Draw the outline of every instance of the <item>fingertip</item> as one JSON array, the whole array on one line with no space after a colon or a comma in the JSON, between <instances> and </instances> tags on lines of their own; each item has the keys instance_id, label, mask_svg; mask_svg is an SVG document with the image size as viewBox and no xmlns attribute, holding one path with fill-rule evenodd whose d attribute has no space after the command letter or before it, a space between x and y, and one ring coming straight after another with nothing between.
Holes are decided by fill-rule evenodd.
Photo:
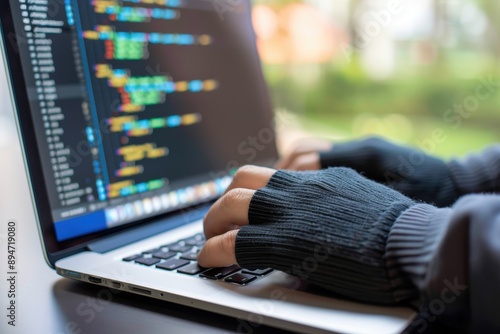
<instances>
[{"instance_id":1,"label":"fingertip","mask_svg":"<svg viewBox=\"0 0 500 334\"><path fill-rule=\"evenodd\" d=\"M273 167L278 170L284 168L285 165L286 167L285 161L282 159L279 160L275 163Z\"/></svg>"},{"instance_id":2,"label":"fingertip","mask_svg":"<svg viewBox=\"0 0 500 334\"><path fill-rule=\"evenodd\" d=\"M255 190L240 188L231 189L214 203L205 216L203 221L204 231L206 238L209 239L215 236L220 235L232 229L235 225L239 226L248 225L248 212L250 203L255 191Z\"/></svg>"},{"instance_id":3,"label":"fingertip","mask_svg":"<svg viewBox=\"0 0 500 334\"><path fill-rule=\"evenodd\" d=\"M315 152L313 152L299 157L294 161L290 167L290 170L298 171L317 170L321 169L320 157L319 153Z\"/></svg>"},{"instance_id":4,"label":"fingertip","mask_svg":"<svg viewBox=\"0 0 500 334\"><path fill-rule=\"evenodd\" d=\"M235 246L236 236L239 230L233 230L220 235L218 235L208 239L198 255L198 264L202 267L208 268L215 267L225 267L236 263Z\"/></svg>"}]
</instances>

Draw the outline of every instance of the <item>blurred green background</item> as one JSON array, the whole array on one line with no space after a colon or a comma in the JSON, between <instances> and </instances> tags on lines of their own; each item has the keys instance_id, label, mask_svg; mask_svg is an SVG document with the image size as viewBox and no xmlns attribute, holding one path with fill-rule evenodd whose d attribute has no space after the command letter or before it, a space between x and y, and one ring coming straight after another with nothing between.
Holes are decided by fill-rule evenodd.
<instances>
[{"instance_id":1,"label":"blurred green background","mask_svg":"<svg viewBox=\"0 0 500 334\"><path fill-rule=\"evenodd\" d=\"M346 140L374 134L383 136L399 142L420 147L429 153L445 157L461 155L500 141L500 70L500 0L422 0L417 2L405 1L347 0L259 0L254 2L253 19L258 38L258 45L275 107L295 115L301 129L315 136L338 140ZM435 131L442 133L439 142L432 139ZM493 82L487 88L482 84L486 81Z\"/></svg>"}]
</instances>

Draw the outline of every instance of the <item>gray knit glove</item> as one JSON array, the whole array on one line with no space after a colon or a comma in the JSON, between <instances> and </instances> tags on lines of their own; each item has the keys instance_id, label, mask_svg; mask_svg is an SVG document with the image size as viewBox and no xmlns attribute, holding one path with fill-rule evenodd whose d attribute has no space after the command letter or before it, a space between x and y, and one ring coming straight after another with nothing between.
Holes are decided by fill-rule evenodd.
<instances>
[{"instance_id":1,"label":"gray knit glove","mask_svg":"<svg viewBox=\"0 0 500 334\"><path fill-rule=\"evenodd\" d=\"M349 168L331 168L327 170L311 172L277 171L266 186L257 191L252 199L249 210L249 224L238 231L236 242L236 256L238 264L247 268L261 268L268 267L291 273L344 296L367 302L382 304L391 304L417 296L417 291L396 268L389 268L384 260L385 248L390 228L401 213L417 203L403 195L385 186L367 179Z\"/></svg>"},{"instance_id":2,"label":"gray knit glove","mask_svg":"<svg viewBox=\"0 0 500 334\"><path fill-rule=\"evenodd\" d=\"M409 147L399 146L379 138L373 137L364 140L335 144L331 151L320 153L320 162L323 168L332 167L350 167L372 180L387 185L411 198L433 204L439 207L449 206L455 202L460 195L452 177L449 164L437 158L427 155L423 152Z\"/></svg>"}]
</instances>

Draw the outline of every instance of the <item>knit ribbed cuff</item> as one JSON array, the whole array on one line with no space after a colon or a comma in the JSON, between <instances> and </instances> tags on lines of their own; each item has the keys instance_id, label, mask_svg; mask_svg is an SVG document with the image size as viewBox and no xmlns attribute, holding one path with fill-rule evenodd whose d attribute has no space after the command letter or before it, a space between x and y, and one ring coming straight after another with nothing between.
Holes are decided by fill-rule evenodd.
<instances>
[{"instance_id":1,"label":"knit ribbed cuff","mask_svg":"<svg viewBox=\"0 0 500 334\"><path fill-rule=\"evenodd\" d=\"M486 150L479 155L472 155L462 161L457 160L453 160L448 163L448 166L453 180L461 195L476 193L498 192L500 187L500 179L499 175L500 167L500 146L495 146Z\"/></svg>"},{"instance_id":2,"label":"knit ribbed cuff","mask_svg":"<svg viewBox=\"0 0 500 334\"><path fill-rule=\"evenodd\" d=\"M430 262L435 254L447 228L450 215L452 211L451 209L441 209L425 204L420 204L410 208L401 214L392 227L389 233L388 241L386 247L386 263L391 275L397 273L402 273L409 278L420 291L424 290L425 280L425 276Z\"/></svg>"}]
</instances>

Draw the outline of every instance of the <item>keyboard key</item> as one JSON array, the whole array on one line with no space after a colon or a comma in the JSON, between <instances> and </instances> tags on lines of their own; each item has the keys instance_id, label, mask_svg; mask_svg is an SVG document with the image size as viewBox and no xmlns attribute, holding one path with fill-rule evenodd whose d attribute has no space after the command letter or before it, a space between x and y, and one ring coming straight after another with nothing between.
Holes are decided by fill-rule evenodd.
<instances>
[{"instance_id":1,"label":"keyboard key","mask_svg":"<svg viewBox=\"0 0 500 334\"><path fill-rule=\"evenodd\" d=\"M205 240L206 239L204 234L203 233L199 233L197 234L196 234L189 238L187 239L203 240ZM187 240L186 238L184 241Z\"/></svg>"},{"instance_id":2,"label":"keyboard key","mask_svg":"<svg viewBox=\"0 0 500 334\"><path fill-rule=\"evenodd\" d=\"M190 241L186 241L186 245L189 246L201 247L205 244L205 240L201 240L197 241L192 240Z\"/></svg>"},{"instance_id":3,"label":"keyboard key","mask_svg":"<svg viewBox=\"0 0 500 334\"><path fill-rule=\"evenodd\" d=\"M169 250L173 252L178 252L183 253L188 251L192 249L193 248L192 246L182 245L175 245L170 247L169 246Z\"/></svg>"},{"instance_id":4,"label":"keyboard key","mask_svg":"<svg viewBox=\"0 0 500 334\"><path fill-rule=\"evenodd\" d=\"M237 273L230 276L225 279L226 282L240 284L238 285L243 285L247 284L257 278L255 277L257 276L239 273Z\"/></svg>"},{"instance_id":5,"label":"keyboard key","mask_svg":"<svg viewBox=\"0 0 500 334\"><path fill-rule=\"evenodd\" d=\"M136 254L128 257L126 257L121 260L128 262L134 261L135 260L143 256L140 254Z\"/></svg>"},{"instance_id":6,"label":"keyboard key","mask_svg":"<svg viewBox=\"0 0 500 334\"><path fill-rule=\"evenodd\" d=\"M182 240L181 240L168 244L161 246L164 247L169 248L177 246L185 246L185 242Z\"/></svg>"},{"instance_id":7,"label":"keyboard key","mask_svg":"<svg viewBox=\"0 0 500 334\"><path fill-rule=\"evenodd\" d=\"M199 252L199 250L195 250L197 251L192 251L182 254L180 258L188 260L196 261L197 260L197 256Z\"/></svg>"},{"instance_id":8,"label":"keyboard key","mask_svg":"<svg viewBox=\"0 0 500 334\"><path fill-rule=\"evenodd\" d=\"M156 258L163 259L168 259L175 256L178 253L167 251L159 251L152 254L152 256Z\"/></svg>"},{"instance_id":9,"label":"keyboard key","mask_svg":"<svg viewBox=\"0 0 500 334\"><path fill-rule=\"evenodd\" d=\"M181 267L186 265L190 263L190 261L181 259L171 259L167 261L157 265L156 268L158 268L168 270L174 270Z\"/></svg>"},{"instance_id":10,"label":"keyboard key","mask_svg":"<svg viewBox=\"0 0 500 334\"><path fill-rule=\"evenodd\" d=\"M160 259L151 257L143 257L136 259L135 262L143 265L150 266L160 262Z\"/></svg>"},{"instance_id":11,"label":"keyboard key","mask_svg":"<svg viewBox=\"0 0 500 334\"><path fill-rule=\"evenodd\" d=\"M267 268L263 269L257 269L253 270L245 269L242 270L242 273L247 274L261 276L267 275L269 273L273 271L273 269Z\"/></svg>"},{"instance_id":12,"label":"keyboard key","mask_svg":"<svg viewBox=\"0 0 500 334\"><path fill-rule=\"evenodd\" d=\"M238 265L232 265L232 266L220 268L214 268L207 270L207 271L200 274L200 277L217 280L225 277L241 269Z\"/></svg>"},{"instance_id":13,"label":"keyboard key","mask_svg":"<svg viewBox=\"0 0 500 334\"><path fill-rule=\"evenodd\" d=\"M200 273L205 270L207 269L202 267L201 267L197 264L199 263L192 263L178 270L177 271L177 272L190 275L195 275Z\"/></svg>"},{"instance_id":14,"label":"keyboard key","mask_svg":"<svg viewBox=\"0 0 500 334\"><path fill-rule=\"evenodd\" d=\"M144 254L150 254L160 251L161 249L157 247L158 248L155 248L141 252Z\"/></svg>"},{"instance_id":15,"label":"keyboard key","mask_svg":"<svg viewBox=\"0 0 500 334\"><path fill-rule=\"evenodd\" d=\"M205 242L205 238L203 234L198 234L190 238L183 240L187 246L202 246Z\"/></svg>"}]
</instances>

